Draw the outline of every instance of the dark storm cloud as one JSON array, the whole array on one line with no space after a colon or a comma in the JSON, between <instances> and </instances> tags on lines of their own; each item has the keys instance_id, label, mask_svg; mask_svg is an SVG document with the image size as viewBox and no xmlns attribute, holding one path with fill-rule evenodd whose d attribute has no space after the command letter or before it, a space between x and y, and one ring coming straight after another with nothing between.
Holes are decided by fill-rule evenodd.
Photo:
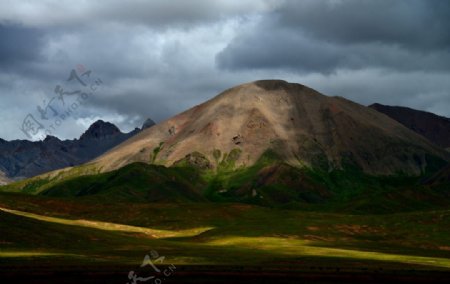
<instances>
[{"instance_id":1,"label":"dark storm cloud","mask_svg":"<svg viewBox=\"0 0 450 284\"><path fill-rule=\"evenodd\" d=\"M267 3L276 2L276 0L264 0L260 1L248 0L233 1L227 0L189 0L152 1L134 0L127 1L117 0L80 1L56 0L43 0L38 2L18 3L14 0L4 0L0 5L0 17L11 22L18 21L27 25L40 26L50 26L77 27L108 24L133 25L142 25L154 28L167 28L180 27L184 28L207 23L215 22L229 18L259 12L267 8Z\"/></svg>"},{"instance_id":2,"label":"dark storm cloud","mask_svg":"<svg viewBox=\"0 0 450 284\"><path fill-rule=\"evenodd\" d=\"M207 100L225 89L241 83L267 78L278 78L307 85L329 95L340 95L364 104L376 102L409 106L450 116L450 55L448 29L450 25L450 1L390 0L357 1L349 0L220 0L216 1L202 0L143 1L139 0L78 1L58 0L26 1L4 0L0 2L0 98L2 129L0 137L8 139L25 138L19 127L27 113L36 113L36 107L55 96L54 87L66 81L71 70L82 64L104 82L95 95L53 134L63 138L77 138L96 118L111 121L127 132L138 126L148 117L160 121Z\"/></svg>"},{"instance_id":3,"label":"dark storm cloud","mask_svg":"<svg viewBox=\"0 0 450 284\"><path fill-rule=\"evenodd\" d=\"M284 68L292 71L329 73L341 69L385 68L393 70L411 71L416 70L450 70L450 37L448 30L450 23L450 2L441 0L433 1L418 0L406 1L392 1L388 0L374 1L345 0L341 1L288 1L276 10L264 16L256 27L239 35L217 56L218 66L229 70L248 69L277 69Z\"/></svg>"},{"instance_id":4,"label":"dark storm cloud","mask_svg":"<svg viewBox=\"0 0 450 284\"><path fill-rule=\"evenodd\" d=\"M123 1L113 1L107 5L94 5L92 11L94 15L109 21L146 25L154 27L183 26L202 24L206 22L214 22L232 14L241 12L246 5L244 0L244 5L231 5L226 3L226 1L216 1L194 0L189 1L181 0L170 1L140 1L131 5L123 5Z\"/></svg>"},{"instance_id":5,"label":"dark storm cloud","mask_svg":"<svg viewBox=\"0 0 450 284\"><path fill-rule=\"evenodd\" d=\"M41 55L40 55L44 41L43 38L43 34L37 29L25 27L15 24L0 24L0 68L4 69L20 65L26 62L28 63L34 61L39 60Z\"/></svg>"},{"instance_id":6,"label":"dark storm cloud","mask_svg":"<svg viewBox=\"0 0 450 284\"><path fill-rule=\"evenodd\" d=\"M346 44L351 43L376 43L397 44L408 48L427 49L440 49L449 47L450 39L448 35L448 28L450 24L450 2L446 0L413 0L403 1L381 0L374 1L368 0L320 1L315 1L304 1L300 4L293 1L286 5L282 6L275 12L279 25L291 28L299 28L305 31L309 36L329 41L334 41Z\"/></svg>"}]
</instances>

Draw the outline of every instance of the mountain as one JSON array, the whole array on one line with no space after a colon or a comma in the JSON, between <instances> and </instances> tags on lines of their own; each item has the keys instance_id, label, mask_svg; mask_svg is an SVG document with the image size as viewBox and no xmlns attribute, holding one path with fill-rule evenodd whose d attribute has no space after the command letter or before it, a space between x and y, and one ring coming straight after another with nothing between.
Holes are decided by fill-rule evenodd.
<instances>
[{"instance_id":1,"label":"mountain","mask_svg":"<svg viewBox=\"0 0 450 284\"><path fill-rule=\"evenodd\" d=\"M378 111L386 115L399 122L408 128L425 137L437 145L445 148L450 149L450 118L439 116L435 114L405 107L393 106L389 106L376 103L369 106L369 107Z\"/></svg>"},{"instance_id":2,"label":"mountain","mask_svg":"<svg viewBox=\"0 0 450 284\"><path fill-rule=\"evenodd\" d=\"M123 133L113 124L99 120L90 126L86 132L81 135L80 139L68 140L62 141L56 137L48 136L42 141L33 142L26 140L20 140L6 141L0 138L0 171L3 171L4 175L11 178L17 178L30 177L58 169L72 166L82 164L100 155L141 131L140 129L136 129L128 133Z\"/></svg>"},{"instance_id":3,"label":"mountain","mask_svg":"<svg viewBox=\"0 0 450 284\"><path fill-rule=\"evenodd\" d=\"M86 132L81 135L80 140L95 140L109 138L110 136L114 136L120 134L121 132L118 127L111 123L102 121L103 120L98 120L90 126Z\"/></svg>"},{"instance_id":4,"label":"mountain","mask_svg":"<svg viewBox=\"0 0 450 284\"><path fill-rule=\"evenodd\" d=\"M143 124L141 128L141 130L143 130L151 127L155 125L156 124L152 119L148 118Z\"/></svg>"},{"instance_id":5,"label":"mountain","mask_svg":"<svg viewBox=\"0 0 450 284\"><path fill-rule=\"evenodd\" d=\"M273 151L281 161L293 166L304 166L329 172L334 170L357 169L367 174L376 175L391 175L402 173L409 175L419 175L429 169L439 167L450 159L449 153L431 143L426 139L379 112L340 97L329 97L305 86L278 80L263 80L237 86L225 91L214 98L143 131L109 152L93 161L92 165L105 171L113 170L134 162L154 163L167 166L187 164L208 169L218 168L223 161L232 159L235 168L254 165L267 150Z\"/></svg>"},{"instance_id":6,"label":"mountain","mask_svg":"<svg viewBox=\"0 0 450 284\"><path fill-rule=\"evenodd\" d=\"M419 182L435 173L450 161L450 153L380 112L339 97L329 97L305 86L278 80L263 80L236 86L207 101L139 133L88 163L55 171L2 187L0 191L17 192L59 197L137 202L170 202L187 201L240 202L272 207L295 208L316 208L335 211L382 213L443 207L447 206L448 189L442 186L435 192Z\"/></svg>"}]
</instances>

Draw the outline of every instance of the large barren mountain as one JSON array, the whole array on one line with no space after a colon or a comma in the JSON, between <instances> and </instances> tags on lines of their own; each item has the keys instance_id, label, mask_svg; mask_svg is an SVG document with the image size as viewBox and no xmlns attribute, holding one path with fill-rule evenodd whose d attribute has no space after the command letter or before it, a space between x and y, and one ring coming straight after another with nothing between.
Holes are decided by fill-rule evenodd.
<instances>
[{"instance_id":1,"label":"large barren mountain","mask_svg":"<svg viewBox=\"0 0 450 284\"><path fill-rule=\"evenodd\" d=\"M405 107L393 106L389 106L376 103L368 106L382 113L383 113L417 133L425 137L437 145L450 149L450 118L439 116L435 114Z\"/></svg>"},{"instance_id":2,"label":"large barren mountain","mask_svg":"<svg viewBox=\"0 0 450 284\"><path fill-rule=\"evenodd\" d=\"M103 171L114 170L133 162L141 162L161 164L168 166L184 161L204 167L213 168L232 154L237 166L248 166L253 164L269 149L275 152L280 159L289 164L297 166L307 166L328 171L337 169L358 168L369 174L380 175L388 175L400 173L419 175L435 162L449 161L450 154L394 120L376 111L340 97L329 97L305 86L278 80L263 80L237 86L225 91L209 101L194 107L136 135L92 162L95 166Z\"/></svg>"}]
</instances>

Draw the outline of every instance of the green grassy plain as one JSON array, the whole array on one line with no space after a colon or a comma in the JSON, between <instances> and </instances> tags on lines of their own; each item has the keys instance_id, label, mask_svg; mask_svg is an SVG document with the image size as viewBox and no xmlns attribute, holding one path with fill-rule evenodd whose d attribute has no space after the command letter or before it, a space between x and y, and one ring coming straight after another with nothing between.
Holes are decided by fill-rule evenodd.
<instances>
[{"instance_id":1,"label":"green grassy plain","mask_svg":"<svg viewBox=\"0 0 450 284\"><path fill-rule=\"evenodd\" d=\"M326 267L337 267L344 270L359 267L381 269L450 270L450 210L431 211L373 215L357 215L309 212L268 208L245 204L185 203L121 203L117 204L4 193L0 195L0 255L0 265L18 261L22 263L40 261L46 263L99 265L103 264L126 265L138 265L149 251L155 250L166 257L166 262L181 265L229 265L292 266L297 268Z\"/></svg>"},{"instance_id":2,"label":"green grassy plain","mask_svg":"<svg viewBox=\"0 0 450 284\"><path fill-rule=\"evenodd\" d=\"M373 274L376 283L378 274L403 275L414 278L415 273L445 273L450 279L450 188L448 184L426 185L421 183L422 177L397 176L393 177L380 177L368 176L357 170L325 172L296 168L279 162L267 152L256 165L246 168L235 168L233 161L238 152L227 155L219 168L200 170L185 163L172 168L135 162L113 172L100 173L90 167L87 175L76 173L85 169L76 169L52 178L35 178L1 187L0 193L0 273L12 270L10 280L34 267L38 276L45 270L48 278L36 283L48 283L54 280L54 271L58 269L77 275L85 271L107 269L102 279L126 279L127 270L139 267L145 255L154 250L165 257L165 263L190 268L191 272L207 268L206 276L228 271L227 277L239 274L240 282L233 278L232 283L260 283L246 281L243 275L264 277L268 270L276 281L280 272L312 273L320 279L325 272L341 278ZM112 270L125 274L117 278ZM246 275L241 273L243 269L251 269ZM190 279L196 283L204 277ZM184 284L187 278L183 276L179 282ZM421 277L427 282L429 274ZM221 283L229 283L226 276Z\"/></svg>"}]
</instances>

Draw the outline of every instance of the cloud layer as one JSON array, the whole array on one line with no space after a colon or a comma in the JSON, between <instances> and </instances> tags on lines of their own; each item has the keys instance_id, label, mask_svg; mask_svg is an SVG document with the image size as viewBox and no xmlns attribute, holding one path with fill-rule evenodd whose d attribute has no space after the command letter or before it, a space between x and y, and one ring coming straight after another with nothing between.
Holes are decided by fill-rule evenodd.
<instances>
[{"instance_id":1,"label":"cloud layer","mask_svg":"<svg viewBox=\"0 0 450 284\"><path fill-rule=\"evenodd\" d=\"M329 73L342 69L382 68L391 71L448 71L450 67L450 37L447 31L450 26L450 1L392 1L388 0L370 1L353 0L341 1L307 1L288 1L263 18L255 28L237 36L218 56L219 66L233 70L248 69L278 69L283 68L295 71L310 73L310 72Z\"/></svg>"},{"instance_id":2,"label":"cloud layer","mask_svg":"<svg viewBox=\"0 0 450 284\"><path fill-rule=\"evenodd\" d=\"M450 37L448 31L450 24L450 2L443 0L380 0L376 1L336 0L271 1L235 0L209 1L205 0L183 1L113 1L1 1L0 7L0 104L3 108L0 117L3 123L0 137L7 139L26 138L20 128L27 113L39 118L38 107L47 105L56 95L54 89L58 85L77 89L66 81L72 69L92 70L92 79L99 78L104 82L86 102L78 107L76 113L62 122L51 134L64 138L76 138L93 120L101 118L118 124L121 129L129 131L149 117L160 121L212 97L226 88L248 81L269 78L279 78L308 85L328 95L340 95L364 104L376 102L414 107L450 116ZM68 106L56 105L57 99L53 107L60 113Z\"/></svg>"}]
</instances>

